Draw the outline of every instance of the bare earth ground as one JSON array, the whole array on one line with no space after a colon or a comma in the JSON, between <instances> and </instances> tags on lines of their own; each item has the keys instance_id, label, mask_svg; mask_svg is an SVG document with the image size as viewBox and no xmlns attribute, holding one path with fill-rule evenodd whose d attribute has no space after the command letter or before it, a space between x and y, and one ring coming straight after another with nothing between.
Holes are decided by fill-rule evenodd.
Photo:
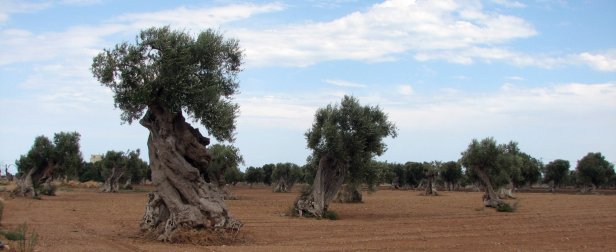
<instances>
[{"instance_id":1,"label":"bare earth ground","mask_svg":"<svg viewBox=\"0 0 616 252\"><path fill-rule=\"evenodd\" d=\"M544 251L548 250L569 251L616 251L616 195L589 195L534 193L518 193L519 209L513 213L499 213L481 206L481 193L469 192L441 192L442 196L434 197L419 196L418 191L403 191L381 190L372 194L364 194L364 204L333 204L330 209L337 212L340 219L335 221L285 217L284 214L298 193L273 193L270 188L257 188L237 187L232 190L241 199L227 201L231 212L246 224L242 232L251 240L245 244L207 247L188 244L168 244L141 239L138 226L143 213L146 199L144 192L128 192L112 194L84 190L60 191L56 197L45 197L41 200L18 198L6 200L2 225L2 229L13 229L24 221L40 235L36 251L311 251L363 251L367 250L382 251Z\"/></svg>"}]
</instances>

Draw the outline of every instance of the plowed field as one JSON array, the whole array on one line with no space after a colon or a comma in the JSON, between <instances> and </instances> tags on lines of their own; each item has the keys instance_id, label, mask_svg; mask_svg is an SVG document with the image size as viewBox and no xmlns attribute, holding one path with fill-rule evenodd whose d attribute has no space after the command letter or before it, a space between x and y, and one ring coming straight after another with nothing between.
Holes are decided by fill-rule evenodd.
<instances>
[{"instance_id":1,"label":"plowed field","mask_svg":"<svg viewBox=\"0 0 616 252\"><path fill-rule=\"evenodd\" d=\"M263 251L516 251L616 251L616 195L586 195L539 193L518 193L519 207L515 213L501 213L481 207L481 193L469 192L441 192L442 196L434 197L420 196L418 191L403 191L381 190L371 194L364 193L364 203L354 204L333 204L330 209L337 212L340 219L333 221L286 217L285 213L298 193L274 193L268 188L235 187L232 191L241 199L227 201L230 211L245 224L242 232L250 239L246 244L208 247L186 244L168 244L145 240L140 237L138 229L146 198L144 192L128 192L111 194L80 190L68 191L59 191L57 196L38 200L18 198L6 200L2 225L2 229L11 229L25 222L39 234L37 251Z\"/></svg>"}]
</instances>

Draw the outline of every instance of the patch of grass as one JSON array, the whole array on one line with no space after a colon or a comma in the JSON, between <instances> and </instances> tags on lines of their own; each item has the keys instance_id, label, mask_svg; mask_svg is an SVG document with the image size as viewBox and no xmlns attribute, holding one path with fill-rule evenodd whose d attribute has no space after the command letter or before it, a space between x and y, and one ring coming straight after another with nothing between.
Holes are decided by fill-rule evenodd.
<instances>
[{"instance_id":1,"label":"patch of grass","mask_svg":"<svg viewBox=\"0 0 616 252\"><path fill-rule=\"evenodd\" d=\"M6 231L0 231L0 235L1 233L7 240L14 241L19 241L24 240L24 235L21 233L17 231L8 230Z\"/></svg>"},{"instance_id":2,"label":"patch of grass","mask_svg":"<svg viewBox=\"0 0 616 252\"><path fill-rule=\"evenodd\" d=\"M517 201L512 204L511 204L504 202L501 203L496 206L496 210L499 212L514 212L516 211L518 206L518 202Z\"/></svg>"},{"instance_id":3,"label":"patch of grass","mask_svg":"<svg viewBox=\"0 0 616 252\"><path fill-rule=\"evenodd\" d=\"M16 241L16 248L11 251L28 252L34 251L34 247L35 247L38 241L38 234L33 230L29 230L27 223L22 223L24 224L19 225L16 230L0 231L0 234L4 236L8 240L12 241Z\"/></svg>"}]
</instances>

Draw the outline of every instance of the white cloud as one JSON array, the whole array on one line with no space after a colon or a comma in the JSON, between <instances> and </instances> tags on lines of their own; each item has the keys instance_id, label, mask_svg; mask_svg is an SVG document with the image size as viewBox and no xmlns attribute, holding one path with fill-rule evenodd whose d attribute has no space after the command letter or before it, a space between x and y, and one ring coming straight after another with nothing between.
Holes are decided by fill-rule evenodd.
<instances>
[{"instance_id":1,"label":"white cloud","mask_svg":"<svg viewBox=\"0 0 616 252\"><path fill-rule=\"evenodd\" d=\"M8 0L0 1L0 25L5 22L9 20L11 14L16 13L24 13L37 11L48 7L52 4L48 2L44 2L34 3L23 1Z\"/></svg>"},{"instance_id":2,"label":"white cloud","mask_svg":"<svg viewBox=\"0 0 616 252\"><path fill-rule=\"evenodd\" d=\"M355 12L328 22L316 22L304 24L295 24L262 30L237 29L230 32L237 36L246 48L247 63L251 65L272 65L307 66L321 61L346 59L372 62L396 60L400 53L411 51L420 52L428 51L455 50L501 44L512 40L534 36L536 32L531 24L518 17L486 12L479 2L469 2L461 5L454 1L409 1L391 0L372 6L369 10L362 12ZM470 61L467 59L460 59L462 63Z\"/></svg>"},{"instance_id":3,"label":"white cloud","mask_svg":"<svg viewBox=\"0 0 616 252\"><path fill-rule=\"evenodd\" d=\"M397 89L400 94L407 96L413 94L413 90L412 86L408 85L399 85Z\"/></svg>"},{"instance_id":4,"label":"white cloud","mask_svg":"<svg viewBox=\"0 0 616 252\"><path fill-rule=\"evenodd\" d=\"M596 70L610 72L616 72L616 51L613 50L605 54L594 54L586 52L578 54L580 60Z\"/></svg>"},{"instance_id":5,"label":"white cloud","mask_svg":"<svg viewBox=\"0 0 616 252\"><path fill-rule=\"evenodd\" d=\"M328 80L323 80L327 83L335 86L349 88L363 88L368 87L364 84L362 84L354 82L344 80L334 79L326 79Z\"/></svg>"},{"instance_id":6,"label":"white cloud","mask_svg":"<svg viewBox=\"0 0 616 252\"><path fill-rule=\"evenodd\" d=\"M142 29L146 27L170 25L176 27L197 31L201 30L205 27L215 27L225 23L241 20L257 14L284 10L284 5L277 3L269 3L261 5L251 4L236 4L217 7L209 7L197 8L181 7L174 9L155 12L126 14L113 19L113 22L127 24L138 29Z\"/></svg>"},{"instance_id":7,"label":"white cloud","mask_svg":"<svg viewBox=\"0 0 616 252\"><path fill-rule=\"evenodd\" d=\"M502 0L492 0L493 3L504 6L510 8L525 8L526 6L526 5L518 1Z\"/></svg>"},{"instance_id":8,"label":"white cloud","mask_svg":"<svg viewBox=\"0 0 616 252\"><path fill-rule=\"evenodd\" d=\"M524 77L518 76L507 76L506 79L516 81L524 81L525 79Z\"/></svg>"}]
</instances>

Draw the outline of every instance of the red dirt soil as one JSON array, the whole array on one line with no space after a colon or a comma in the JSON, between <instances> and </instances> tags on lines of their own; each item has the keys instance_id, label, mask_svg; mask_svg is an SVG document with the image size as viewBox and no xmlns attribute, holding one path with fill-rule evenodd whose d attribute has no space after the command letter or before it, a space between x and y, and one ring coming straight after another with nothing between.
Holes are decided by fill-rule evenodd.
<instances>
[{"instance_id":1,"label":"red dirt soil","mask_svg":"<svg viewBox=\"0 0 616 252\"><path fill-rule=\"evenodd\" d=\"M41 200L20 198L6 199L1 229L12 229L25 222L39 234L36 251L263 251L366 251L544 251L548 250L587 251L616 251L616 195L584 195L537 193L519 193L518 211L511 213L501 213L482 207L481 193L469 192L441 192L442 196L432 197L420 196L418 191L403 191L381 190L371 194L364 193L364 203L354 204L333 204L330 208L338 214L339 221L286 217L285 213L298 193L273 193L270 188L259 188L237 187L232 190L241 199L227 201L231 213L246 224L241 232L250 240L242 244L208 247L189 244L170 244L145 240L139 234L139 223L143 213L146 200L145 192L101 193L83 190L59 191L55 197L45 197Z\"/></svg>"}]
</instances>

